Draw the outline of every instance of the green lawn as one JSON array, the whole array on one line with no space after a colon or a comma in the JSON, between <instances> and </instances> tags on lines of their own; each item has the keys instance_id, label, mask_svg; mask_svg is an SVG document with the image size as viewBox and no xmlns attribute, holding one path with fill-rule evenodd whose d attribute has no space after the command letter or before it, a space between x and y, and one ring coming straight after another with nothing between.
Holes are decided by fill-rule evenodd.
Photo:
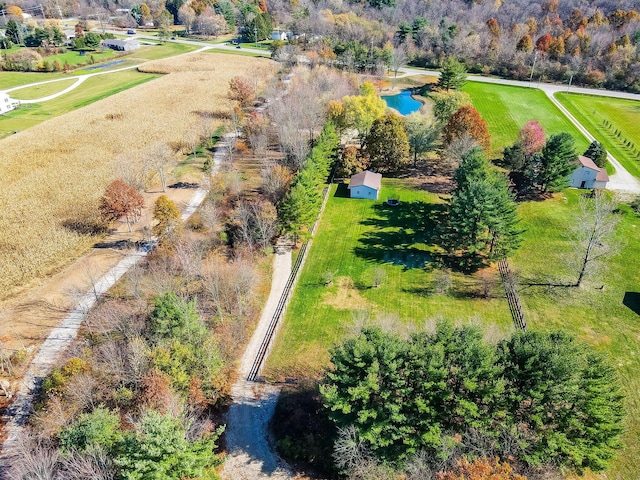
<instances>
[{"instance_id":1,"label":"green lawn","mask_svg":"<svg viewBox=\"0 0 640 480\"><path fill-rule=\"evenodd\" d=\"M27 87L11 92L11 97L20 100L27 100L45 97L61 91L77 81L79 80L75 78L69 78L69 79L53 82L35 86Z\"/></svg>"},{"instance_id":2,"label":"green lawn","mask_svg":"<svg viewBox=\"0 0 640 480\"><path fill-rule=\"evenodd\" d=\"M494 298L486 300L472 294L479 291L479 276L452 275L453 292L448 295L434 293L434 280L437 270L437 249L430 246L440 206L438 197L412 187L405 180L385 179L380 199L398 196L404 204L394 209L373 201L357 200L334 196L334 186L308 258L268 363L266 374L274 379L286 376L319 376L323 367L328 364L328 348L353 330L355 311L367 311L385 318L387 323L421 326L426 318L444 317L460 321L474 321L503 331L511 327L511 318L499 286L493 290ZM640 270L636 261L640 256L640 218L624 206L616 235L620 252L608 259L600 275L585 282L581 288L530 286L535 283L561 283L575 281L575 275L567 265L566 257L572 254L569 227L578 211L578 190L568 190L547 201L522 203L519 208L525 233L522 247L511 260L511 268L520 273L520 295L530 328L558 328L574 333L582 340L609 354L620 375L627 396L628 420L627 446L608 473L608 478L622 480L636 477L636 459L640 457L640 399L637 394L640 390ZM372 287L374 273L379 267L387 276L379 288ZM333 285L324 286L325 271L336 272Z\"/></svg>"},{"instance_id":3,"label":"green lawn","mask_svg":"<svg viewBox=\"0 0 640 480\"><path fill-rule=\"evenodd\" d=\"M640 179L640 101L585 95L561 93L555 94L557 98L583 125L633 175ZM620 136L616 136L616 130L620 130ZM627 141L631 142L631 146L626 145ZM604 120L610 122L605 125Z\"/></svg>"},{"instance_id":4,"label":"green lawn","mask_svg":"<svg viewBox=\"0 0 640 480\"><path fill-rule=\"evenodd\" d=\"M584 152L590 143L585 138L547 97L544 93L538 89L500 85L477 82L468 82L462 89L471 96L473 104L488 124L489 130L492 137L492 154L501 157L504 147L513 144L520 129L530 120L537 120L544 128L547 136L562 132L567 132L574 136L579 153Z\"/></svg>"},{"instance_id":5,"label":"green lawn","mask_svg":"<svg viewBox=\"0 0 640 480\"><path fill-rule=\"evenodd\" d=\"M18 109L8 113L0 118L0 138L10 132L24 130L51 118L71 111L158 77L158 75L146 74L133 70L128 70L89 78L81 85L67 94L42 104L35 104L25 105Z\"/></svg>"},{"instance_id":6,"label":"green lawn","mask_svg":"<svg viewBox=\"0 0 640 480\"><path fill-rule=\"evenodd\" d=\"M410 325L420 325L427 319L442 315L455 319L465 320L476 315L491 317L504 328L510 328L511 320L507 304L501 299L486 300L467 297L476 288L468 286L478 279L453 274L454 292L452 296L432 294L435 272L425 271L425 267L432 268L437 257L437 248L429 247L435 226L433 219L443 209L437 196L407 186L403 180L385 179L380 201L354 200L336 195L334 186L311 250L268 365L269 375L318 376L328 360L327 348L341 338L353 325L352 310L368 312L373 316L390 316ZM379 288L373 288L373 278L377 269L384 271L385 277ZM398 207L386 207L382 201L389 197L400 198L402 204ZM335 273L334 283L328 287L323 284L326 271ZM344 196L346 188L343 184L338 192Z\"/></svg>"},{"instance_id":7,"label":"green lawn","mask_svg":"<svg viewBox=\"0 0 640 480\"><path fill-rule=\"evenodd\" d=\"M130 56L126 57L131 60L140 60L144 61L149 60L155 60L190 52L198 49L198 46L188 45L170 42L164 43L152 46L144 46L137 50L135 50Z\"/></svg>"},{"instance_id":8,"label":"green lawn","mask_svg":"<svg viewBox=\"0 0 640 480\"><path fill-rule=\"evenodd\" d=\"M56 73L26 72L16 72L4 71L0 73L0 79L1 89L7 89L24 85L29 85L33 83L69 77L69 73Z\"/></svg>"},{"instance_id":9,"label":"green lawn","mask_svg":"<svg viewBox=\"0 0 640 480\"><path fill-rule=\"evenodd\" d=\"M66 63L72 66L83 64L89 64L92 57L96 64L97 63L109 61L115 57L116 52L110 49L106 49L102 51L86 52L85 55L81 55L79 51L69 50L64 53L50 56L43 58L51 64L56 60L62 65Z\"/></svg>"}]
</instances>

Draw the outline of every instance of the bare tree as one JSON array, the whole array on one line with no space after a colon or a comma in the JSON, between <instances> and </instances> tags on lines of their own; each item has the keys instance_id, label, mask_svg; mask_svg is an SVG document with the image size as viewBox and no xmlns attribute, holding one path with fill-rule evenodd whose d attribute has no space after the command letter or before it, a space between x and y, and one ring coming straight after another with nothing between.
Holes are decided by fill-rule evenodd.
<instances>
[{"instance_id":1,"label":"bare tree","mask_svg":"<svg viewBox=\"0 0 640 480\"><path fill-rule=\"evenodd\" d=\"M164 193L167 187L166 183L167 169L175 160L173 152L165 142L159 142L152 146L150 150L150 162L156 170L161 182L162 190Z\"/></svg>"},{"instance_id":2,"label":"bare tree","mask_svg":"<svg viewBox=\"0 0 640 480\"><path fill-rule=\"evenodd\" d=\"M20 479L55 480L60 458L54 446L49 443L46 439L37 437L30 433L25 433L18 438L13 450L13 457L11 463L12 467L7 478Z\"/></svg>"},{"instance_id":3,"label":"bare tree","mask_svg":"<svg viewBox=\"0 0 640 480\"><path fill-rule=\"evenodd\" d=\"M59 478L69 480L110 480L115 479L116 469L111 458L103 448L98 445L84 452L72 451L62 459L62 472Z\"/></svg>"},{"instance_id":4,"label":"bare tree","mask_svg":"<svg viewBox=\"0 0 640 480\"><path fill-rule=\"evenodd\" d=\"M579 201L581 212L576 220L574 233L576 253L571 262L575 264L578 276L574 286L579 287L586 276L596 274L601 259L612 252L611 236L614 232L620 218L615 213L618 205L605 193L595 189L592 198L580 197Z\"/></svg>"},{"instance_id":5,"label":"bare tree","mask_svg":"<svg viewBox=\"0 0 640 480\"><path fill-rule=\"evenodd\" d=\"M406 63L408 58L405 47L399 47L393 49L391 56L391 65L390 63L391 68L394 73L394 78L397 78L397 74L400 68Z\"/></svg>"}]
</instances>

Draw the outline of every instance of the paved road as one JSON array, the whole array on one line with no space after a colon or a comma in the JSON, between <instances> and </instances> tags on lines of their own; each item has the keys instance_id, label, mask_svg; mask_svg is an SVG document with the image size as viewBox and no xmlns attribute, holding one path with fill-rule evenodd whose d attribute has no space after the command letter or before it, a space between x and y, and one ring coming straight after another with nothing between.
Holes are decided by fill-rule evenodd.
<instances>
[{"instance_id":1,"label":"paved road","mask_svg":"<svg viewBox=\"0 0 640 480\"><path fill-rule=\"evenodd\" d=\"M579 131L591 142L596 139L555 97L555 93L569 91L575 93L633 100L640 101L640 94L634 94L625 92L601 90L597 89L569 87L565 85L560 85L536 82L529 82L471 75L467 77L471 81L487 83L541 89L547 96ZM607 188L611 190L629 193L640 194L640 180L630 174L612 154L608 152L608 160L616 171L610 178ZM410 68L402 68L398 71L402 73L398 78L417 75L439 76L440 72L436 71Z\"/></svg>"}]
</instances>

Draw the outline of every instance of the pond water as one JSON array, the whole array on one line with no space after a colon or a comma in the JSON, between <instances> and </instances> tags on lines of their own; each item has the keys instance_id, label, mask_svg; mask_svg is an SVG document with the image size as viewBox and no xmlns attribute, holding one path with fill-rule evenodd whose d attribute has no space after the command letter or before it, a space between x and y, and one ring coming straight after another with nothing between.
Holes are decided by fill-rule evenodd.
<instances>
[{"instance_id":1,"label":"pond water","mask_svg":"<svg viewBox=\"0 0 640 480\"><path fill-rule=\"evenodd\" d=\"M399 94L391 96L380 96L386 102L387 106L398 111L404 116L419 110L422 105L422 103L412 98L410 90L402 90Z\"/></svg>"}]
</instances>

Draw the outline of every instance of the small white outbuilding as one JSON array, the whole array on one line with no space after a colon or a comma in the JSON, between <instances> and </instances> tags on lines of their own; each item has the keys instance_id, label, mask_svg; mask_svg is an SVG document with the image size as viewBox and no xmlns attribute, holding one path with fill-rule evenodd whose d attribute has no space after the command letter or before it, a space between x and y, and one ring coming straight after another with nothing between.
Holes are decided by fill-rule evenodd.
<instances>
[{"instance_id":1,"label":"small white outbuilding","mask_svg":"<svg viewBox=\"0 0 640 480\"><path fill-rule=\"evenodd\" d=\"M372 172L367 170L354 175L350 178L350 182L348 188L350 192L350 198L377 199L381 186L382 175L378 173Z\"/></svg>"},{"instance_id":2,"label":"small white outbuilding","mask_svg":"<svg viewBox=\"0 0 640 480\"><path fill-rule=\"evenodd\" d=\"M18 101L13 99L6 93L0 91L0 114L3 114L13 110L19 105Z\"/></svg>"},{"instance_id":3,"label":"small white outbuilding","mask_svg":"<svg viewBox=\"0 0 640 480\"><path fill-rule=\"evenodd\" d=\"M570 186L583 189L602 188L606 188L609 178L604 168L598 167L592 159L584 156L579 156L578 158L579 162L576 169L570 174Z\"/></svg>"}]
</instances>

